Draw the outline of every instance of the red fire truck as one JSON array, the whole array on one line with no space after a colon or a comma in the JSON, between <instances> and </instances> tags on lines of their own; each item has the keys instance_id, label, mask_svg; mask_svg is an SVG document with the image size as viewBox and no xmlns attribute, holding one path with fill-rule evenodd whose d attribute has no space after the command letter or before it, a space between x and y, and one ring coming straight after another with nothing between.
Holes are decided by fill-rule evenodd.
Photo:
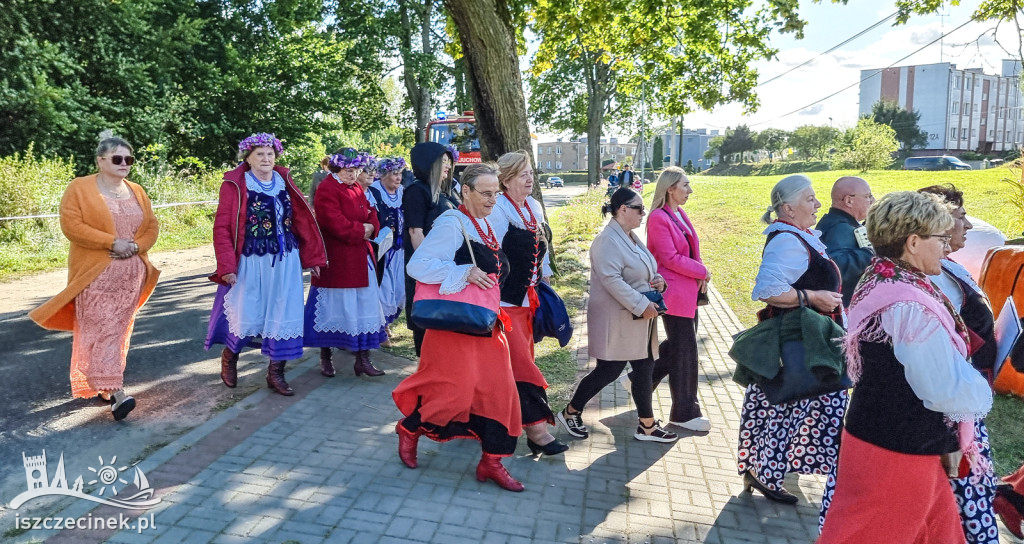
<instances>
[{"instance_id":1,"label":"red fire truck","mask_svg":"<svg viewBox=\"0 0 1024 544\"><path fill-rule=\"evenodd\" d=\"M475 116L473 111L466 111L461 115L449 116L443 112L438 112L434 120L430 121L427 126L426 140L439 143L445 146L453 146L459 152L455 167L457 173L470 164L481 162L480 144L478 140Z\"/></svg>"}]
</instances>

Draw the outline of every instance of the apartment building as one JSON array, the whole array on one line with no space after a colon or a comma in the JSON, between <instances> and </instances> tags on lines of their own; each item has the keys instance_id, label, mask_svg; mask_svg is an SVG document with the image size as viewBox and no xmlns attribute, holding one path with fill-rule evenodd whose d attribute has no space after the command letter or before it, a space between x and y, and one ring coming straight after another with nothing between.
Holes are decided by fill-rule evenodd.
<instances>
[{"instance_id":1,"label":"apartment building","mask_svg":"<svg viewBox=\"0 0 1024 544\"><path fill-rule=\"evenodd\" d=\"M589 150L587 146L587 137L578 139L566 140L560 138L553 142L547 142L539 143L537 149L537 168L542 172L583 171L587 169ZM617 138L601 138L600 149L601 160L612 159L621 164L626 158L635 156L636 144L627 142L619 142Z\"/></svg>"},{"instance_id":2,"label":"apartment building","mask_svg":"<svg viewBox=\"0 0 1024 544\"><path fill-rule=\"evenodd\" d=\"M1016 60L1002 60L1000 75L985 74L982 68L959 69L953 63L942 63L896 67L861 71L859 114L870 114L873 105L880 100L894 101L907 110L920 112L919 127L928 134L928 142L925 149L915 149L915 154L953 153L967 151L986 153L996 153L1018 148L1024 144L1024 96L1020 87L1021 62Z\"/></svg>"}]
</instances>

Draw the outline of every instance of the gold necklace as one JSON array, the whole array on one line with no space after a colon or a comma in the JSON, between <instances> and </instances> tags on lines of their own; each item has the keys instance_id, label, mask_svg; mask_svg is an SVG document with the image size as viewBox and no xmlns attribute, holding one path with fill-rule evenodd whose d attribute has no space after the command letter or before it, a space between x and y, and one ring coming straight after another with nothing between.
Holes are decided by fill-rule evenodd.
<instances>
[{"instance_id":1,"label":"gold necklace","mask_svg":"<svg viewBox=\"0 0 1024 544\"><path fill-rule=\"evenodd\" d=\"M128 192L127 188L123 182L120 182L116 190L112 190L97 178L97 182L101 193L113 199L123 199L128 196Z\"/></svg>"}]
</instances>

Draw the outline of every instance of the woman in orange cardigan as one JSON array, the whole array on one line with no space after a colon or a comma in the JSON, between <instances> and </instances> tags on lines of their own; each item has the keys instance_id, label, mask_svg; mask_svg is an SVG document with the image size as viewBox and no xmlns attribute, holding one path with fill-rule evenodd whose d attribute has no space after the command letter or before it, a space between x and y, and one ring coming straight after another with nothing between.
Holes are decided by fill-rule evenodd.
<instances>
[{"instance_id":1,"label":"woman in orange cardigan","mask_svg":"<svg viewBox=\"0 0 1024 544\"><path fill-rule=\"evenodd\" d=\"M114 420L122 420L135 406L135 400L123 391L123 375L136 313L153 292L160 272L147 259L148 250L155 244L158 234L158 224L149 199L142 187L125 179L134 161L132 146L120 138L108 137L101 141L96 151L98 174L74 179L64 193L60 207L60 222L63 233L70 240L68 285L64 290L29 314L36 323L47 329L72 331L71 384L73 398L98 397L110 403Z\"/></svg>"}]
</instances>

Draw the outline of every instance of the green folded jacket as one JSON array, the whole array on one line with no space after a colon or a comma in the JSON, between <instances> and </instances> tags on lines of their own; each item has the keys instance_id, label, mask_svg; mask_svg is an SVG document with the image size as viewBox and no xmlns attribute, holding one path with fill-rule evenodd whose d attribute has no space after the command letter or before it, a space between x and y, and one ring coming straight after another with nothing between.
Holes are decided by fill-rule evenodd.
<instances>
[{"instance_id":1,"label":"green folded jacket","mask_svg":"<svg viewBox=\"0 0 1024 544\"><path fill-rule=\"evenodd\" d=\"M813 371L816 367L829 369L841 375L845 368L845 362L840 343L845 331L833 320L806 307L802 308L765 320L737 335L728 355L737 363L733 377L734 381L744 386L774 378L782 367L781 348L783 342L800 341L804 344L806 367Z\"/></svg>"}]
</instances>

